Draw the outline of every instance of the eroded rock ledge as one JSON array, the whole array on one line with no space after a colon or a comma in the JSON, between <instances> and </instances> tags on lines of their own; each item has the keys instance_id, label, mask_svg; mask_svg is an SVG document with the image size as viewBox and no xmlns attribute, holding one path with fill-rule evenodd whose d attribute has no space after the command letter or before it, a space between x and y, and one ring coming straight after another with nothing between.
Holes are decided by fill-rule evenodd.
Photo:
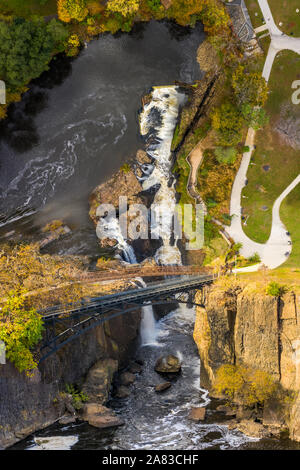
<instances>
[{"instance_id":1,"label":"eroded rock ledge","mask_svg":"<svg viewBox=\"0 0 300 470\"><path fill-rule=\"evenodd\" d=\"M290 292L278 298L269 296L263 293L244 286L225 287L218 285L197 292L196 303L205 304L205 308L197 308L194 338L198 347L202 365L201 374L202 385L209 389L214 381L218 368L224 364L239 364L264 371L271 375L284 389L292 393L295 399L289 403L266 403L262 423L266 426L276 426L280 429L288 428L292 439L300 441L300 313L299 309L300 295Z\"/></svg>"}]
</instances>

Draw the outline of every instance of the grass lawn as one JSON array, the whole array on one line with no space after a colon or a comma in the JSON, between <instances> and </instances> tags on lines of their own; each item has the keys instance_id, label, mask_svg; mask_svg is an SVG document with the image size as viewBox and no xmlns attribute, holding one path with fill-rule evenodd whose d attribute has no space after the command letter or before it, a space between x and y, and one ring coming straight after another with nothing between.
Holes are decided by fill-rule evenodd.
<instances>
[{"instance_id":1,"label":"grass lawn","mask_svg":"<svg viewBox=\"0 0 300 470\"><path fill-rule=\"evenodd\" d=\"M262 13L257 1L258 0L245 0L245 3L249 13L253 27L256 28L263 25L264 21Z\"/></svg>"},{"instance_id":2,"label":"grass lawn","mask_svg":"<svg viewBox=\"0 0 300 470\"><path fill-rule=\"evenodd\" d=\"M281 219L285 224L291 235L293 242L292 253L288 260L283 267L294 267L299 268L299 274L300 272L300 185L298 185L288 196L283 202L281 208Z\"/></svg>"},{"instance_id":3,"label":"grass lawn","mask_svg":"<svg viewBox=\"0 0 300 470\"><path fill-rule=\"evenodd\" d=\"M269 5L271 9L274 19L278 27L285 33L296 37L300 37L300 12L297 14L296 9L300 9L300 4L299 0L269 0ZM278 24L282 21L282 25Z\"/></svg>"},{"instance_id":4,"label":"grass lawn","mask_svg":"<svg viewBox=\"0 0 300 470\"><path fill-rule=\"evenodd\" d=\"M290 112L296 117L300 118L300 106L293 105L291 101L292 90L291 86L293 81L299 77L300 69L300 55L284 50L275 60L269 84L271 92L266 107L267 111L270 116L270 123L256 135L256 150L253 155L252 163L249 167L248 174L248 184L243 191L243 198L244 215L249 216L247 224L244 228L246 234L255 241L262 243L266 242L270 234L272 219L272 207L276 199L300 172L300 152L289 146L274 129L283 106L288 103ZM294 254L297 256L298 243L297 227L296 220L297 216L295 212L299 211L298 189L295 189L283 204L281 211L282 218L295 241ZM293 263L294 255L289 262Z\"/></svg>"},{"instance_id":5,"label":"grass lawn","mask_svg":"<svg viewBox=\"0 0 300 470\"><path fill-rule=\"evenodd\" d=\"M0 14L18 16L28 18L34 15L43 16L53 15L57 13L57 4L56 0L47 0L42 4L41 0L0 0Z\"/></svg>"}]
</instances>

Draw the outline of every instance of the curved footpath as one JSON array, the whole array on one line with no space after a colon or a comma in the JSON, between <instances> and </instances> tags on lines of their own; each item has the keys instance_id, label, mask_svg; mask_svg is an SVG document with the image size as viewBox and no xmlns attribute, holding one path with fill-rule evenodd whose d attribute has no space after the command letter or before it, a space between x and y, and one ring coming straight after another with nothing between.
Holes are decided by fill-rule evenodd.
<instances>
[{"instance_id":1,"label":"curved footpath","mask_svg":"<svg viewBox=\"0 0 300 470\"><path fill-rule=\"evenodd\" d=\"M241 255L248 257L257 252L260 256L262 264L272 269L276 268L285 262L290 254L292 242L286 228L280 218L280 207L282 202L285 198L300 182L300 174L294 180L277 199L273 205L272 214L272 226L270 238L265 244L260 244L253 241L247 237L243 230L242 223L242 209L241 205L242 191L246 184L247 178L247 173L254 147L255 133L254 129L249 129L245 145L250 147L250 151L245 153L235 180L232 191L230 209L230 213L232 220L230 227L225 229L236 242L242 243ZM258 0L258 2L264 17L271 36L271 43L266 60L263 72L263 76L268 83L274 61L278 52L282 50L288 49L300 54L300 38L293 38L286 35L280 31L276 25L267 0ZM252 271L258 269L260 265L251 268Z\"/></svg>"}]
</instances>

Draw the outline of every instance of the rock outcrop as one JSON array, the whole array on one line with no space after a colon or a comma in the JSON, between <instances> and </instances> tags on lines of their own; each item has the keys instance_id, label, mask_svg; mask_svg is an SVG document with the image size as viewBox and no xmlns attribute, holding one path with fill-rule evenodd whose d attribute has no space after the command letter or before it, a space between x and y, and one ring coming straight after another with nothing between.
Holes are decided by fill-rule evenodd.
<instances>
[{"instance_id":1,"label":"rock outcrop","mask_svg":"<svg viewBox=\"0 0 300 470\"><path fill-rule=\"evenodd\" d=\"M204 304L205 308L197 308L194 338L199 350L202 365L201 370L202 386L209 388L214 381L217 369L224 364L239 364L264 371L271 375L282 387L285 391L298 393L300 389L300 327L299 296L291 291L279 298L270 296L258 291L235 285L231 288L223 288L217 285L197 293L197 303ZM275 427L284 427L284 423L289 427L292 438L300 441L300 399L289 405L278 403L267 403L264 410L263 425Z\"/></svg>"},{"instance_id":2,"label":"rock outcrop","mask_svg":"<svg viewBox=\"0 0 300 470\"><path fill-rule=\"evenodd\" d=\"M160 357L157 361L155 365L155 371L161 373L178 373L181 369L181 363L180 359L176 356L172 355L168 355L166 356Z\"/></svg>"},{"instance_id":3,"label":"rock outcrop","mask_svg":"<svg viewBox=\"0 0 300 470\"><path fill-rule=\"evenodd\" d=\"M90 204L90 216L94 223L97 224L96 210L100 204L110 204L114 206L116 210L118 210L119 204L119 196L126 196L128 204L134 204L143 203L142 198L138 195L142 190L142 186L135 175L133 170L128 164L128 168L124 169L121 168L115 175L106 182L96 187L90 196L89 200Z\"/></svg>"}]
</instances>

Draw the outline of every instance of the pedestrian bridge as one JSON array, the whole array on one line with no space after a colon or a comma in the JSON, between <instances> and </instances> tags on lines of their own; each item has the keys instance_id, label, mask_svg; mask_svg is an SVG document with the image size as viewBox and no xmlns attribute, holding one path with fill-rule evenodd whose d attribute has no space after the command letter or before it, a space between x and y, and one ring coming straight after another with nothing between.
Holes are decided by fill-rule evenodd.
<instances>
[{"instance_id":1,"label":"pedestrian bridge","mask_svg":"<svg viewBox=\"0 0 300 470\"><path fill-rule=\"evenodd\" d=\"M40 362L41 362L59 350L64 346L88 331L105 322L121 315L140 309L143 304L147 304L158 305L178 302L189 303L175 296L182 293L190 292L212 283L216 276L209 274L197 276L184 276L184 278L170 279L163 281L149 284L148 286L138 289L132 289L118 293L113 294L82 301L64 306L51 307L39 312L43 318L45 329L45 337L40 349L41 353Z\"/></svg>"}]
</instances>

